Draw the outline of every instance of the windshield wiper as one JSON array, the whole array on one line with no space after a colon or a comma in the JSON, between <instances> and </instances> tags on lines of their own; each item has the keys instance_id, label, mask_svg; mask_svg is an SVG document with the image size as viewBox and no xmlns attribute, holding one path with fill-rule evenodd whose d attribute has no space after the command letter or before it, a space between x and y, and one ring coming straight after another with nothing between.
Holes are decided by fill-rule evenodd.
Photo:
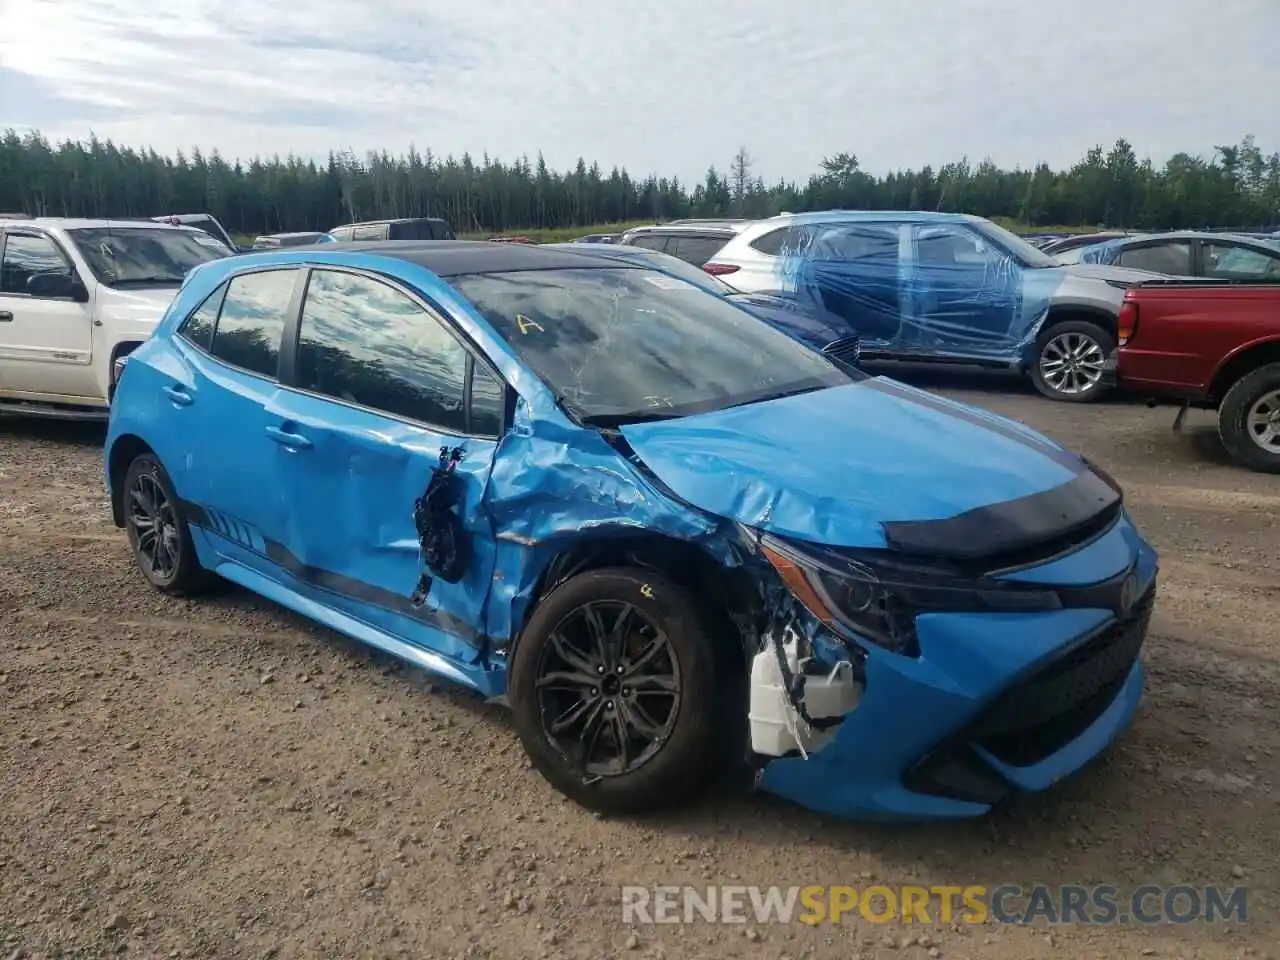
<instances>
[{"instance_id":1,"label":"windshield wiper","mask_svg":"<svg viewBox=\"0 0 1280 960\"><path fill-rule=\"evenodd\" d=\"M827 384L816 385L786 389L754 396L739 402L727 405L720 409L728 409L772 401L825 389ZM828 356L828 360L833 359Z\"/></svg>"},{"instance_id":2,"label":"windshield wiper","mask_svg":"<svg viewBox=\"0 0 1280 960\"><path fill-rule=\"evenodd\" d=\"M637 412L618 414L602 414L585 416L580 418L583 425L607 429L628 425L676 419L681 415L666 413L637 411Z\"/></svg>"},{"instance_id":3,"label":"windshield wiper","mask_svg":"<svg viewBox=\"0 0 1280 960\"><path fill-rule=\"evenodd\" d=\"M184 277L169 275L154 275L150 276L134 277L134 276L116 279L112 281L112 285L117 286L129 284L181 284Z\"/></svg>"}]
</instances>

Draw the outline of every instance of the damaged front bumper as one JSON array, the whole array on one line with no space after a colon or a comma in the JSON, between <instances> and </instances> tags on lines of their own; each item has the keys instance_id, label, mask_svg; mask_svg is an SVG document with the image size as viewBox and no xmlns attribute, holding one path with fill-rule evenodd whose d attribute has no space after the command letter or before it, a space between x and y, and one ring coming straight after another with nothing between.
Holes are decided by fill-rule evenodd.
<instances>
[{"instance_id":1,"label":"damaged front bumper","mask_svg":"<svg viewBox=\"0 0 1280 960\"><path fill-rule=\"evenodd\" d=\"M1112 610L1083 607L1031 613L929 613L916 618L919 656L903 656L868 644L856 704L814 749L767 761L759 780L760 788L820 812L866 819L943 819L982 815L1011 794L1044 790L1088 764L1128 727L1141 697L1145 675L1139 658L1155 595L1156 557L1144 543L1134 557L1130 604L1123 616Z\"/></svg>"}]
</instances>

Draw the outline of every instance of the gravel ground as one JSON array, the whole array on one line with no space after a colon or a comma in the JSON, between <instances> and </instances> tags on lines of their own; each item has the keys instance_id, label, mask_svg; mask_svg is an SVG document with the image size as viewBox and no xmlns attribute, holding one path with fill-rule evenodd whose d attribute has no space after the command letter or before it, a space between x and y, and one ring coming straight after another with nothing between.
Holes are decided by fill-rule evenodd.
<instances>
[{"instance_id":1,"label":"gravel ground","mask_svg":"<svg viewBox=\"0 0 1280 960\"><path fill-rule=\"evenodd\" d=\"M1280 941L1276 913L1280 867L1280 806L1275 795L1280 731L1274 705L1280 662L1280 484L1225 464L1207 414L1193 414L1186 437L1171 435L1172 412L1116 403L1081 408L1044 401L1017 388L934 377L923 384L1027 422L1095 459L1125 484L1135 517L1161 551L1163 581L1147 652L1148 694L1133 728L1104 758L1070 781L983 820L948 826L872 826L832 822L762 796L722 793L680 812L646 820L602 820L562 800L528 767L505 713L239 591L193 603L167 600L145 586L108 516L101 480L100 429L69 425L0 421L0 957L795 957L1262 957ZM624 926L619 905L621 884L1069 884L1247 884L1250 916L1246 925L1013 927L845 923L837 927Z\"/></svg>"}]
</instances>

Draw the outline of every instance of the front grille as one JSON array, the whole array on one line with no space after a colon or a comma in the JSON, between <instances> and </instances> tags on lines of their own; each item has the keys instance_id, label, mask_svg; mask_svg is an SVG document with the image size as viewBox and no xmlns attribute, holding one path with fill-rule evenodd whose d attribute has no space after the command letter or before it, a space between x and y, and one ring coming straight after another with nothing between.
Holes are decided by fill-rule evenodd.
<instances>
[{"instance_id":1,"label":"front grille","mask_svg":"<svg viewBox=\"0 0 1280 960\"><path fill-rule=\"evenodd\" d=\"M975 742L1005 763L1015 766L1030 766L1053 754L1082 734L1114 701L1137 660L1147 632L1155 596L1154 584L1135 606L1129 617L1114 624L1082 645L1015 684L993 702L970 728L965 739Z\"/></svg>"}]
</instances>

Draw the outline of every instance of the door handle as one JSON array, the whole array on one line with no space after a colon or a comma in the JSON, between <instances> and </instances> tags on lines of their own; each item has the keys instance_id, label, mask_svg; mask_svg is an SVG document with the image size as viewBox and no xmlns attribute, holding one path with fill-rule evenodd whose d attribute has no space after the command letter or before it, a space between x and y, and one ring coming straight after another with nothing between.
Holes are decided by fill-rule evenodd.
<instances>
[{"instance_id":1,"label":"door handle","mask_svg":"<svg viewBox=\"0 0 1280 960\"><path fill-rule=\"evenodd\" d=\"M12 312L8 311L0 311L0 322L9 322L13 321L14 317Z\"/></svg>"},{"instance_id":2,"label":"door handle","mask_svg":"<svg viewBox=\"0 0 1280 960\"><path fill-rule=\"evenodd\" d=\"M310 449L313 445L309 439L302 435L284 430L278 427L269 426L264 429L270 438L283 446L297 450Z\"/></svg>"},{"instance_id":3,"label":"door handle","mask_svg":"<svg viewBox=\"0 0 1280 960\"><path fill-rule=\"evenodd\" d=\"M180 406L190 406L194 401L190 395L181 385L171 385L163 388L163 390L173 403Z\"/></svg>"}]
</instances>

